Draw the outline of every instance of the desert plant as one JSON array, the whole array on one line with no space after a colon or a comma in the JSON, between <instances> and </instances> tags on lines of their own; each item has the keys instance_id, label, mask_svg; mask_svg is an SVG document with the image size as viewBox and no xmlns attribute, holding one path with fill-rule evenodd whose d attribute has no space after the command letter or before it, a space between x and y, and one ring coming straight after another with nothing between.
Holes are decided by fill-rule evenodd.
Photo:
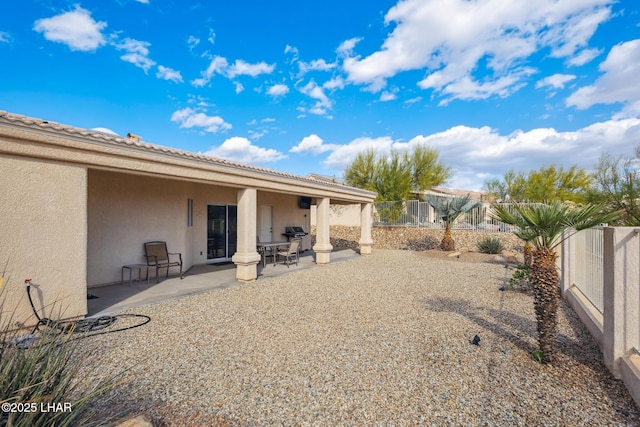
<instances>
[{"instance_id":1,"label":"desert plant","mask_svg":"<svg viewBox=\"0 0 640 427\"><path fill-rule=\"evenodd\" d=\"M571 234L564 231L580 231L613 220L619 216L620 212L607 213L603 205L588 205L577 208L559 201L548 204L526 205L516 205L510 210L500 205L493 205L493 215L506 224L513 225L519 229L513 233L518 237L533 246L533 262L531 276L537 325L539 349L544 362L553 362L556 354L557 328L557 314L559 303L559 291L560 279L556 264L557 254L554 249Z\"/></svg>"},{"instance_id":2,"label":"desert plant","mask_svg":"<svg viewBox=\"0 0 640 427\"><path fill-rule=\"evenodd\" d=\"M441 218L445 225L445 230L443 238L441 242L441 249L444 251L455 251L455 241L453 240L451 230L454 223L461 215L480 205L480 203L471 199L469 195L462 197L451 197L427 196L426 201L433 207L437 214Z\"/></svg>"},{"instance_id":3,"label":"desert plant","mask_svg":"<svg viewBox=\"0 0 640 427\"><path fill-rule=\"evenodd\" d=\"M116 385L114 378L88 385L88 371L84 365L83 348L77 334L62 333L56 328L45 328L28 335L24 331L12 330L9 321L2 322L2 316L9 320L13 319L13 311L5 312L0 302L0 324L4 325L0 331L0 402L3 410L0 414L0 424L14 427L53 426L87 426L104 424L110 420L98 413L96 398L100 397L103 404L106 399L106 391ZM0 289L0 301L2 301L2 289Z\"/></svg>"},{"instance_id":4,"label":"desert plant","mask_svg":"<svg viewBox=\"0 0 640 427\"><path fill-rule=\"evenodd\" d=\"M531 266L524 264L520 264L516 266L516 269L512 276L509 280L509 285L512 289L516 290L529 291L531 288Z\"/></svg>"},{"instance_id":5,"label":"desert plant","mask_svg":"<svg viewBox=\"0 0 640 427\"><path fill-rule=\"evenodd\" d=\"M483 253L492 254L499 254L504 250L504 246L502 242L499 238L493 237L486 237L477 243L478 250Z\"/></svg>"}]
</instances>

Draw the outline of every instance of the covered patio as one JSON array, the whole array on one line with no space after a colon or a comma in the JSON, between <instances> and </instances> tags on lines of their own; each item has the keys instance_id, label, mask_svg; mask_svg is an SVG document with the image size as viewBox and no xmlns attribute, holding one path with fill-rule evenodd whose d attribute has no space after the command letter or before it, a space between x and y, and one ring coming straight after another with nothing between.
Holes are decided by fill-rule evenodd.
<instances>
[{"instance_id":1,"label":"covered patio","mask_svg":"<svg viewBox=\"0 0 640 427\"><path fill-rule=\"evenodd\" d=\"M127 277L122 283L88 288L88 316L95 317L143 306L172 300L215 290L241 285L235 276L235 265L229 262L218 264L207 264L195 266L187 271L182 280L177 275L172 275L158 283L152 278L145 280L144 273L141 280L132 280L130 285ZM315 261L315 252L311 250L300 254L299 263L289 265L268 263L264 266L259 263L258 270L258 281L280 276L313 268L320 268ZM344 249L336 248L331 253L332 263L346 261L357 258L358 254L351 249Z\"/></svg>"},{"instance_id":2,"label":"covered patio","mask_svg":"<svg viewBox=\"0 0 640 427\"><path fill-rule=\"evenodd\" d=\"M147 143L133 133L122 137L0 111L0 175L5 193L0 205L2 246L0 250L0 262L6 263L4 295L6 306L15 307L14 320L21 325L33 324L35 320L24 294L23 278L32 278L35 289L41 289L39 305L44 312L56 305L64 307L61 318L77 318L89 314L86 297L90 288L120 283L123 266L145 263L143 243L153 241L166 242L168 251L181 254L184 271L207 264L232 263L236 281L253 281L257 279L261 257L257 249L257 241L286 241L285 227L298 226L310 232L310 206L316 205L316 243L311 247L310 238L303 239L301 250L313 250L315 264L329 264L332 254L329 227L329 213L331 204L357 205L361 212L359 254L371 254L372 203L376 194L365 190Z\"/></svg>"}]
</instances>

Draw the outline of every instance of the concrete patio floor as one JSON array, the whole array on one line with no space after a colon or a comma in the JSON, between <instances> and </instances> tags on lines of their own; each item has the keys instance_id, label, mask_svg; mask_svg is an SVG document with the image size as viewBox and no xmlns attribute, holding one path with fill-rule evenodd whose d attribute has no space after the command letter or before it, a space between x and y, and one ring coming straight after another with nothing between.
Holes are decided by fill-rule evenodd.
<instances>
[{"instance_id":1,"label":"concrete patio floor","mask_svg":"<svg viewBox=\"0 0 640 427\"><path fill-rule=\"evenodd\" d=\"M194 266L184 273L184 279L180 279L176 274L166 279L161 275L160 283L156 283L155 276L151 276L148 283L144 278L140 281L133 281L130 287L126 276L124 283L120 283L88 288L88 310L87 317L96 317L137 307L183 297L212 290L225 288L243 284L236 279L236 267L233 263L209 264ZM270 257L264 268L262 262L258 266L258 281L306 269L323 267L315 264L315 254L311 249L300 254L299 264L288 267L286 265L269 263ZM331 254L331 263L352 259L361 255L350 249L335 249ZM176 269L171 269L172 274Z\"/></svg>"}]
</instances>

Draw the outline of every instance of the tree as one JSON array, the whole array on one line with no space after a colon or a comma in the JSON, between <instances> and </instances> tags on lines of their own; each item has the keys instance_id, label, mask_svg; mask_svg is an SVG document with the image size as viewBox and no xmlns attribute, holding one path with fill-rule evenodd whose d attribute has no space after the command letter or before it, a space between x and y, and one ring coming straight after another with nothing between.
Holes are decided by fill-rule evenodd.
<instances>
[{"instance_id":1,"label":"tree","mask_svg":"<svg viewBox=\"0 0 640 427\"><path fill-rule=\"evenodd\" d=\"M412 180L412 187L414 190L423 191L442 184L449 180L452 174L451 169L443 164L438 162L438 155L437 151L425 147L417 144L409 157Z\"/></svg>"},{"instance_id":2,"label":"tree","mask_svg":"<svg viewBox=\"0 0 640 427\"><path fill-rule=\"evenodd\" d=\"M497 179L487 180L484 185L486 192L492 195L497 199L503 201L521 201L525 199L526 176L521 172L517 174L512 169L504 173L503 180Z\"/></svg>"},{"instance_id":3,"label":"tree","mask_svg":"<svg viewBox=\"0 0 640 427\"><path fill-rule=\"evenodd\" d=\"M487 192L493 195L498 199L519 202L538 202L569 201L580 203L585 201L586 194L593 182L593 178L583 169L573 166L566 170L561 167L553 165L533 170L526 175L522 172L517 173L512 170L505 173L502 180L496 179L486 181L484 186Z\"/></svg>"},{"instance_id":4,"label":"tree","mask_svg":"<svg viewBox=\"0 0 640 427\"><path fill-rule=\"evenodd\" d=\"M571 234L563 232L572 230L575 232L595 226L602 223L611 221L618 216L619 212L605 212L602 205L589 204L581 207L574 207L557 201L550 204L539 204L517 205L508 208L502 205L492 205L493 216L506 224L514 225L519 229L513 233L519 238L533 245L531 283L534 294L534 307L536 316L539 348L544 362L554 362L556 353L557 329L557 314L559 303L559 291L560 279L556 264L557 255L554 249Z\"/></svg>"},{"instance_id":5,"label":"tree","mask_svg":"<svg viewBox=\"0 0 640 427\"><path fill-rule=\"evenodd\" d=\"M359 153L352 163L348 165L344 174L346 184L377 192L379 201L400 201L408 198L412 190L424 190L444 183L451 175L450 168L437 161L438 155L436 151L422 146L416 146L412 152L403 154L393 151L387 156L378 157L372 149L363 153Z\"/></svg>"},{"instance_id":6,"label":"tree","mask_svg":"<svg viewBox=\"0 0 640 427\"><path fill-rule=\"evenodd\" d=\"M376 191L374 183L374 178L376 171L376 155L374 150L367 150L366 152L358 154L354 160L347 168L345 172L345 182L350 185L356 187L372 191Z\"/></svg>"},{"instance_id":7,"label":"tree","mask_svg":"<svg viewBox=\"0 0 640 427\"><path fill-rule=\"evenodd\" d=\"M382 200L389 201L398 201L405 200L409 197L411 190L411 184L412 180L411 175L410 162L407 155L396 152L392 152L390 157L378 159L375 169L375 174L373 178L373 186L378 193L378 197Z\"/></svg>"},{"instance_id":8,"label":"tree","mask_svg":"<svg viewBox=\"0 0 640 427\"><path fill-rule=\"evenodd\" d=\"M609 154L602 155L594 173L595 185L588 193L587 198L590 202L607 204L607 210L621 210L622 214L619 219L619 225L640 226L640 144L635 151L635 158L625 157L612 158Z\"/></svg>"},{"instance_id":9,"label":"tree","mask_svg":"<svg viewBox=\"0 0 640 427\"><path fill-rule=\"evenodd\" d=\"M426 196L426 202L430 204L441 218L445 225L445 232L440 246L443 251L455 251L455 242L452 237L451 229L453 224L460 216L474 208L482 205L480 203L471 199L470 195L463 197L453 197L431 196Z\"/></svg>"}]
</instances>

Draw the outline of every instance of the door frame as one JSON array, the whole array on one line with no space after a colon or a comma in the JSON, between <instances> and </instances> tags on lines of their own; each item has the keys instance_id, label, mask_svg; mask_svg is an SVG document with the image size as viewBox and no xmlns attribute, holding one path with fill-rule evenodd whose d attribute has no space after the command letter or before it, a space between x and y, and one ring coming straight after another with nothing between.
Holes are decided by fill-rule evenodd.
<instances>
[{"instance_id":1,"label":"door frame","mask_svg":"<svg viewBox=\"0 0 640 427\"><path fill-rule=\"evenodd\" d=\"M207 225L206 229L207 249L207 256L206 263L217 263L230 261L235 252L230 254L229 245L231 235L230 232L229 207L236 207L236 219L235 217L236 228L234 237L237 245L237 205L233 204L219 203L207 203ZM224 249L225 257L209 258L209 247L208 247L210 227L209 220L209 208L213 206L225 208L225 216L224 221L225 225L224 236Z\"/></svg>"},{"instance_id":2,"label":"door frame","mask_svg":"<svg viewBox=\"0 0 640 427\"><path fill-rule=\"evenodd\" d=\"M273 241L273 205L262 204L260 205L259 218L259 224L260 228L257 232L261 242ZM268 231L265 230L265 222L267 222L264 213L268 211L269 212L268 217ZM262 237L264 236L270 236L268 237ZM268 210L264 209L268 208Z\"/></svg>"}]
</instances>

